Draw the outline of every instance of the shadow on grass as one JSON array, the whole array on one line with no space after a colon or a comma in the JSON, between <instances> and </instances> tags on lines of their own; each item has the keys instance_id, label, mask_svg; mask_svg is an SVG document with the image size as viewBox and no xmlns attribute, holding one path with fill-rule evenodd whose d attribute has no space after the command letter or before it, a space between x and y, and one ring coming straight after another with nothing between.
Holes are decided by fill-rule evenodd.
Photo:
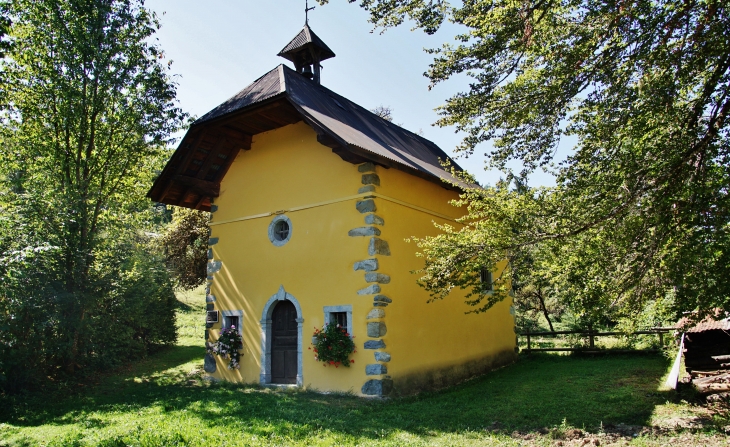
<instances>
[{"instance_id":1,"label":"shadow on grass","mask_svg":"<svg viewBox=\"0 0 730 447\"><path fill-rule=\"evenodd\" d=\"M128 414L133 418L143 412L159 414L184 412L209 425L222 424L221 413L243 425L247 433L265 436L273 432L295 438L311 436L312 430L323 430L356 437L379 438L403 431L420 436L430 436L438 433L492 429L528 431L565 424L595 432L601 424L648 425L655 406L676 398L674 393L656 391L659 381L667 369L668 361L660 356L614 356L593 357L536 355L521 357L519 362L447 390L388 400L363 399L348 395L325 395L309 391L278 391L258 387L206 382L176 367L199 359L202 365L202 347L176 347L106 379L85 394L54 399L54 405L49 405L47 396L32 396L4 404L0 414L0 421L17 426L60 425L78 423L104 425L111 416Z\"/></svg>"},{"instance_id":2,"label":"shadow on grass","mask_svg":"<svg viewBox=\"0 0 730 447\"><path fill-rule=\"evenodd\" d=\"M128 396L136 394L134 390L140 389L139 382L145 384L150 382L150 377L154 378L158 386L173 385L182 380L184 373L176 371L172 372L166 371L200 359L201 368L204 348L197 346L174 346L165 348L143 360L126 365L88 379L87 384L66 384L56 389L11 395L0 399L0 423L4 422L20 426L34 426L49 423L61 423L77 414L83 414L99 410L98 403L105 402L111 403L129 401ZM138 407L145 406L133 404Z\"/></svg>"},{"instance_id":3,"label":"shadow on grass","mask_svg":"<svg viewBox=\"0 0 730 447\"><path fill-rule=\"evenodd\" d=\"M180 299L175 300L177 301L176 308L181 311L185 313L190 313L198 310L203 307L201 306L194 307L190 305L190 304L180 300Z\"/></svg>"}]
</instances>

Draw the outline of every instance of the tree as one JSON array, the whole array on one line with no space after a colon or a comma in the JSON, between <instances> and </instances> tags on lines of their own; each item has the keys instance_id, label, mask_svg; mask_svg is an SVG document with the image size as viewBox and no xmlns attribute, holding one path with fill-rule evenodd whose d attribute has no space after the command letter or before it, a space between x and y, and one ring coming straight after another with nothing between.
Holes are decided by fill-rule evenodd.
<instances>
[{"instance_id":1,"label":"tree","mask_svg":"<svg viewBox=\"0 0 730 447\"><path fill-rule=\"evenodd\" d=\"M161 239L161 243L164 248L168 268L172 271L178 287L185 289L192 289L204 283L207 275L206 266L208 259L208 246L210 213L186 208L175 207L172 216L172 222L166 229Z\"/></svg>"},{"instance_id":2,"label":"tree","mask_svg":"<svg viewBox=\"0 0 730 447\"><path fill-rule=\"evenodd\" d=\"M68 372L73 372L94 343L89 327L113 292L120 297L146 280L138 276L140 265L151 266L148 257L132 262L146 242L142 236L150 205L141 197L151 179L149 173L162 162L164 144L184 118L175 101L176 88L161 61L164 56L150 38L159 26L155 15L144 8L142 0L51 0L47 1L15 0L8 2L12 46L0 66L4 80L0 101L0 150L3 185L3 217L15 223L3 239L5 250L21 253L46 246L53 255L44 287L47 298L55 300L58 319L49 323L56 343L53 354ZM169 295L159 295L159 305L170 308ZM6 294L6 305L16 299ZM168 281L159 276L160 287ZM158 274L150 270L150 280ZM6 270L2 279L10 280Z\"/></svg>"},{"instance_id":3,"label":"tree","mask_svg":"<svg viewBox=\"0 0 730 447\"><path fill-rule=\"evenodd\" d=\"M372 112L376 115L390 122L394 121L393 120L393 115L392 108L388 106L379 105L370 111Z\"/></svg>"},{"instance_id":4,"label":"tree","mask_svg":"<svg viewBox=\"0 0 730 447\"><path fill-rule=\"evenodd\" d=\"M411 20L427 33L434 33L448 19L465 29L452 43L431 51L436 56L427 73L432 85L463 73L474 78L468 90L451 97L440 110L439 126L453 126L467 135L457 150L470 155L481 143L494 143L488 154L489 167L502 169L511 177L527 178L536 168L552 169L557 175L557 187L536 197L551 215L521 216L533 222L527 232L516 239L501 240L500 247L506 251L541 243L559 244L559 265L565 293L572 292L583 311L597 315L609 309L619 309L628 317L655 301L672 294L675 312L698 310L700 316L720 307L730 311L730 204L728 195L730 150L728 115L730 109L730 12L727 2L712 0L689 2L677 0L592 2L588 1L494 1L466 0L456 7L443 0L361 0L360 5L370 12L372 24L387 28ZM568 135L578 141L564 161L556 158L558 143ZM433 242L426 251L427 267L441 255ZM466 226L463 239L476 238L479 226ZM524 166L521 172L511 172L507 164L515 159ZM454 283L445 280L433 286L447 288Z\"/></svg>"},{"instance_id":5,"label":"tree","mask_svg":"<svg viewBox=\"0 0 730 447\"><path fill-rule=\"evenodd\" d=\"M9 43L6 39L6 36L11 24L11 22L8 16L7 5L5 2L0 2L0 58L4 57L5 54L9 48Z\"/></svg>"}]
</instances>

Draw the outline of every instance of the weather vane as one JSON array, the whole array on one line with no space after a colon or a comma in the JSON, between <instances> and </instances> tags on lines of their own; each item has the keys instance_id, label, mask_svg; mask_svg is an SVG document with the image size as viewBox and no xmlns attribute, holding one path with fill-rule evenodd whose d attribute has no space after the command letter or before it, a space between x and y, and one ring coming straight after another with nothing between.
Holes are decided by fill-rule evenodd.
<instances>
[{"instance_id":1,"label":"weather vane","mask_svg":"<svg viewBox=\"0 0 730 447\"><path fill-rule=\"evenodd\" d=\"M308 0L305 0L305 24L308 24L308 13L310 10L314 10L315 8L314 6L310 8L309 6L308 8Z\"/></svg>"}]
</instances>

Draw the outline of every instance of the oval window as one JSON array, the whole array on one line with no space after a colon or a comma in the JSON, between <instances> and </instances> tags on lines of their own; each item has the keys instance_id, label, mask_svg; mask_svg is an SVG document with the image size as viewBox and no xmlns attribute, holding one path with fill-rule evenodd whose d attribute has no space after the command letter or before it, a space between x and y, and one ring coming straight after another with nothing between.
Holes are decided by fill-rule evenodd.
<instances>
[{"instance_id":1,"label":"oval window","mask_svg":"<svg viewBox=\"0 0 730 447\"><path fill-rule=\"evenodd\" d=\"M290 240L292 232L292 227L290 219L282 214L274 218L270 224L268 230L268 235L271 242L276 246L282 246Z\"/></svg>"}]
</instances>

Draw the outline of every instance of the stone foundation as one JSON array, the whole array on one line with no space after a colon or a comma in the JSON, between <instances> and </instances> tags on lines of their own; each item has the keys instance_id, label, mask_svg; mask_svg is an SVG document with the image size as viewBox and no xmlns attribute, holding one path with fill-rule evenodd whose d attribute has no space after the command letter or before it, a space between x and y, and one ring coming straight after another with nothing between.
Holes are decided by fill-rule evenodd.
<instances>
[{"instance_id":1,"label":"stone foundation","mask_svg":"<svg viewBox=\"0 0 730 447\"><path fill-rule=\"evenodd\" d=\"M402 376L393 376L393 396L414 394L423 391L445 388L478 376L495 369L516 362L517 356L513 349L507 349L495 355L469 361L461 364L421 371Z\"/></svg>"}]
</instances>

